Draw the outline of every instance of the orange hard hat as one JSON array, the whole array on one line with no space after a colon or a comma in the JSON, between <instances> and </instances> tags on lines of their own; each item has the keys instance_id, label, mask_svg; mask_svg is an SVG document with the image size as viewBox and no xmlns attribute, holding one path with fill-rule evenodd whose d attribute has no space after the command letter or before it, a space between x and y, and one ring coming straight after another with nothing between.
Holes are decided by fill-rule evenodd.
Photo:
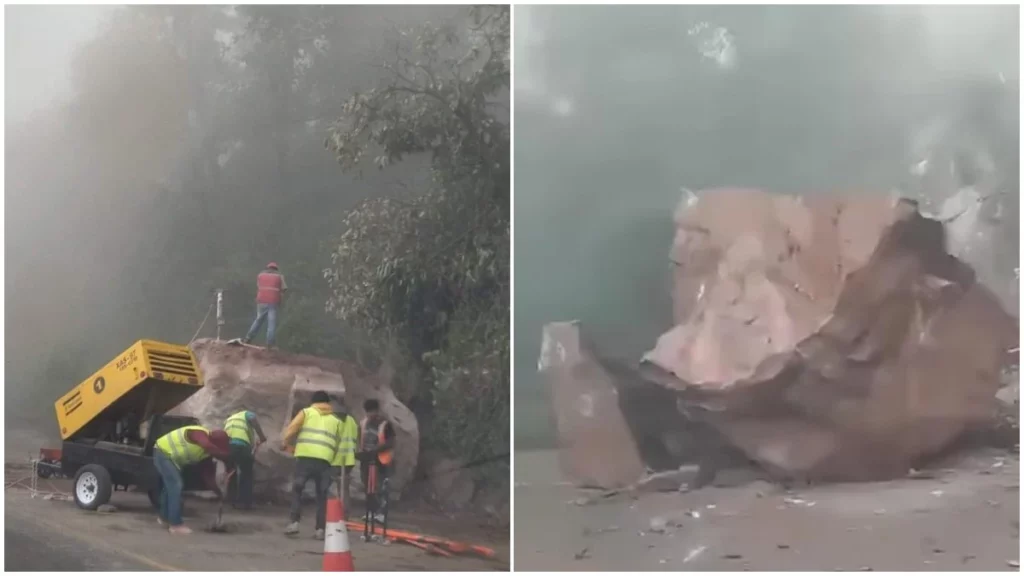
<instances>
[{"instance_id":1,"label":"orange hard hat","mask_svg":"<svg viewBox=\"0 0 1024 576\"><path fill-rule=\"evenodd\" d=\"M268 269L278 269L278 266L276 262L270 262L267 266Z\"/></svg>"}]
</instances>

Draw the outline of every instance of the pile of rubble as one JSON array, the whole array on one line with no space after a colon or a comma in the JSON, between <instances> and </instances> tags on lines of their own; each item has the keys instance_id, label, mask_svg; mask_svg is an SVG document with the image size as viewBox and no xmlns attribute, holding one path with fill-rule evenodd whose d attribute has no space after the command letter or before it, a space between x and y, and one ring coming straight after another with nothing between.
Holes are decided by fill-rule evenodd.
<instances>
[{"instance_id":1,"label":"pile of rubble","mask_svg":"<svg viewBox=\"0 0 1024 576\"><path fill-rule=\"evenodd\" d=\"M700 458L701 445L713 438L738 451L777 480L858 481L899 477L946 449L967 432L994 424L1004 369L1014 361L1018 325L968 266L947 252L943 223L922 216L914 203L877 196L799 198L731 188L706 192L680 206L672 249L674 325L642 359L639 371L617 370L587 349L574 322L546 326L540 369L550 378L565 472L576 484L608 488L631 485L651 469L663 469ZM694 435L693 426L714 431Z\"/></svg>"}]
</instances>

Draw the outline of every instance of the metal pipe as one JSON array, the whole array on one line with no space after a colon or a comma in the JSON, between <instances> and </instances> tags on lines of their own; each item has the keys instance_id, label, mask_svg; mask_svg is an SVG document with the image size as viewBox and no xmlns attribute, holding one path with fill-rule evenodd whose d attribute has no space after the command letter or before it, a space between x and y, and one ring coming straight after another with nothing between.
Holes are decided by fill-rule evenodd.
<instances>
[{"instance_id":1,"label":"metal pipe","mask_svg":"<svg viewBox=\"0 0 1024 576\"><path fill-rule=\"evenodd\" d=\"M221 328L225 323L223 312L223 290L218 288L217 292L216 303L217 325L217 331L216 338L219 342L221 339Z\"/></svg>"}]
</instances>

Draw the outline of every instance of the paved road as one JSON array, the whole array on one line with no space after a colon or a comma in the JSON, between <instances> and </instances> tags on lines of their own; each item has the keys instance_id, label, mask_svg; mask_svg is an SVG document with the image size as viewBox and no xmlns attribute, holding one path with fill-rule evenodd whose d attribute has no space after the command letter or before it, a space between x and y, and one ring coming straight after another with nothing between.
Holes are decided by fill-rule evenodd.
<instances>
[{"instance_id":1,"label":"paved road","mask_svg":"<svg viewBox=\"0 0 1024 576\"><path fill-rule=\"evenodd\" d=\"M608 499L586 507L571 504L584 493L562 484L556 452L516 452L516 500L515 565L518 570L591 571L605 570L638 571L818 571L873 569L879 571L1019 571L1019 458L999 450L978 450L935 467L938 478L812 486L790 494L761 481L729 488L712 486L686 493L652 493ZM651 529L660 517L661 528Z\"/></svg>"},{"instance_id":2,"label":"paved road","mask_svg":"<svg viewBox=\"0 0 1024 576\"><path fill-rule=\"evenodd\" d=\"M5 566L6 570L55 571L271 571L321 571L323 543L312 538L312 515L304 516L303 534L292 539L281 534L282 510L268 509L248 514L231 514L227 521L236 530L227 534L212 536L200 532L215 517L215 506L197 501L186 507L186 521L198 533L183 537L169 535L157 525L145 494L118 493L116 504L118 511L111 514L88 513L77 509L72 502L31 498L28 490L8 489L5 493ZM433 556L411 546L366 544L350 533L350 543L357 567L363 571L508 571L508 561L494 562L467 556L449 558ZM69 486L57 486L66 492Z\"/></svg>"},{"instance_id":3,"label":"paved road","mask_svg":"<svg viewBox=\"0 0 1024 576\"><path fill-rule=\"evenodd\" d=\"M152 568L119 555L111 550L100 550L72 536L48 530L34 523L10 514L5 514L5 548L4 571L146 571Z\"/></svg>"}]
</instances>

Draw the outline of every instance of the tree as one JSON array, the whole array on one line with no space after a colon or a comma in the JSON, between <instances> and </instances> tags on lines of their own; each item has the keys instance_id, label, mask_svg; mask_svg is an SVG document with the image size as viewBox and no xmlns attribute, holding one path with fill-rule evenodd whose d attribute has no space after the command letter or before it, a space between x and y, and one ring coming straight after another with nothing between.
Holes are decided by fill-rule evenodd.
<instances>
[{"instance_id":1,"label":"tree","mask_svg":"<svg viewBox=\"0 0 1024 576\"><path fill-rule=\"evenodd\" d=\"M333 292L326 308L340 318L362 327L397 356L413 382L422 377L424 386L405 381L411 404L426 424L425 442L469 460L508 452L509 384L509 155L510 149L508 117L510 10L505 6L471 8L462 20L400 33L377 87L350 97L325 143L346 172L362 172L369 158L380 171L407 158L427 157L432 178L423 191L396 190L392 195L368 199L348 214L325 276Z\"/></svg>"}]
</instances>

